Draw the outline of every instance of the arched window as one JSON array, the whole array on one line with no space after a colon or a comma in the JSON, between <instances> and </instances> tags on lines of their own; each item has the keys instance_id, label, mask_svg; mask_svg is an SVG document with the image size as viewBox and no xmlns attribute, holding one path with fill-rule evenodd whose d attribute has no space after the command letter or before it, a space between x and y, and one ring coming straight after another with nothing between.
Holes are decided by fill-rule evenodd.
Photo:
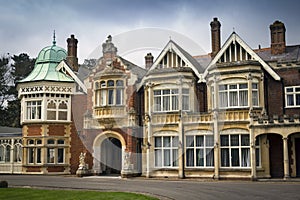
<instances>
[{"instance_id":1,"label":"arched window","mask_svg":"<svg viewBox=\"0 0 300 200\"><path fill-rule=\"evenodd\" d=\"M48 101L47 110L47 119L50 120L56 120L56 105L54 101L52 99L49 103Z\"/></svg>"},{"instance_id":2,"label":"arched window","mask_svg":"<svg viewBox=\"0 0 300 200\"><path fill-rule=\"evenodd\" d=\"M58 107L59 111L58 111L59 113L58 120L67 120L68 109L67 105L64 101L59 104L59 109Z\"/></svg>"},{"instance_id":3,"label":"arched window","mask_svg":"<svg viewBox=\"0 0 300 200\"><path fill-rule=\"evenodd\" d=\"M0 145L0 162L4 162L5 158L5 149L3 145Z\"/></svg>"}]
</instances>

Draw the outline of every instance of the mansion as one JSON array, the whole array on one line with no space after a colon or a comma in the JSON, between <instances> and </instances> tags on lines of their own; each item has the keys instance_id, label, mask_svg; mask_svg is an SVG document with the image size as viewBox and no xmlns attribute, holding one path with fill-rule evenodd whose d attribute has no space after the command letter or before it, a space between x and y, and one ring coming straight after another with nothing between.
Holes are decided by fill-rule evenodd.
<instances>
[{"instance_id":1,"label":"mansion","mask_svg":"<svg viewBox=\"0 0 300 200\"><path fill-rule=\"evenodd\" d=\"M93 65L78 64L77 51L78 41L73 34L67 40L67 50L56 45L55 36L51 45L42 49L38 55L33 71L24 79L18 82L17 88L21 105L21 116L22 134L0 134L0 173L39 174L74 174L83 163L90 174L97 175L118 174L123 177L141 176L152 177L204 178L223 179L235 178L256 180L262 178L285 178L300 177L300 45L286 45L286 30L283 22L275 21L270 27L271 47L252 49L236 32L232 32L225 42L221 43L221 24L216 17L210 22L211 34L211 53L204 55L191 55L176 42L170 39L156 59L149 52L145 57L145 69L119 56L110 35L102 45L102 53Z\"/></svg>"}]
</instances>

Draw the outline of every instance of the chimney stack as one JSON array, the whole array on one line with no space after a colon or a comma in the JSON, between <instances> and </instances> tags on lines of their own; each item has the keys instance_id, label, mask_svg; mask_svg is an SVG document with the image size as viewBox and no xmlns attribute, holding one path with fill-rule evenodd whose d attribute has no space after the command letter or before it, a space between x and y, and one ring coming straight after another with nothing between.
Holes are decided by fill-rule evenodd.
<instances>
[{"instance_id":1,"label":"chimney stack","mask_svg":"<svg viewBox=\"0 0 300 200\"><path fill-rule=\"evenodd\" d=\"M272 55L276 55L281 54L285 52L286 44L285 37L285 33L286 31L284 23L281 22L277 20L272 24L270 25L271 39L271 53Z\"/></svg>"},{"instance_id":2,"label":"chimney stack","mask_svg":"<svg viewBox=\"0 0 300 200\"><path fill-rule=\"evenodd\" d=\"M77 47L78 41L73 34L72 34L70 38L67 39L67 50L68 48L67 54L68 54L66 59L67 59L68 64L69 64L73 71L78 71L78 64L77 51Z\"/></svg>"},{"instance_id":3,"label":"chimney stack","mask_svg":"<svg viewBox=\"0 0 300 200\"><path fill-rule=\"evenodd\" d=\"M220 31L221 23L219 22L217 17L216 16L210 24L211 28L211 38L212 50L211 54L212 58L218 53L221 48L221 36Z\"/></svg>"},{"instance_id":4,"label":"chimney stack","mask_svg":"<svg viewBox=\"0 0 300 200\"><path fill-rule=\"evenodd\" d=\"M147 55L145 57L145 69L149 70L150 68L153 64L153 60L154 58L151 53L147 53Z\"/></svg>"},{"instance_id":5,"label":"chimney stack","mask_svg":"<svg viewBox=\"0 0 300 200\"><path fill-rule=\"evenodd\" d=\"M112 37L110 34L107 38L106 42L102 44L102 46L103 56L106 61L106 64L109 65L113 60L116 57L117 53L117 49L112 42Z\"/></svg>"}]
</instances>

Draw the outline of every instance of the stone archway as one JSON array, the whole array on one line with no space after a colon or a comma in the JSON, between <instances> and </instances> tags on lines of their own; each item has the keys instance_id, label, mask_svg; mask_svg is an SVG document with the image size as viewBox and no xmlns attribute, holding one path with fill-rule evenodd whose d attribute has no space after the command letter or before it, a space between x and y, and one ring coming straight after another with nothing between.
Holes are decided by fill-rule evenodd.
<instances>
[{"instance_id":1,"label":"stone archway","mask_svg":"<svg viewBox=\"0 0 300 200\"><path fill-rule=\"evenodd\" d=\"M95 138L93 146L94 153L93 154L94 159L93 164L93 169L95 174L120 174L122 169L123 169L123 161L124 153L126 148L126 144L124 139L121 134L111 131L107 131L100 134Z\"/></svg>"}]
</instances>

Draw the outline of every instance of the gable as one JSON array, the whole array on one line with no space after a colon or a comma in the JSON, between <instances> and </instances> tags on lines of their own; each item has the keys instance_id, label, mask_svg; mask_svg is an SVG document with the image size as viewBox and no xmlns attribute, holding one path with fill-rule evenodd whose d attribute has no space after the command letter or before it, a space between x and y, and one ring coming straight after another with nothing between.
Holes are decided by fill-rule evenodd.
<instances>
[{"instance_id":1,"label":"gable","mask_svg":"<svg viewBox=\"0 0 300 200\"><path fill-rule=\"evenodd\" d=\"M203 75L205 78L208 74L209 69L216 65L218 63L227 63L243 61L249 61L253 60L258 61L267 72L276 80L280 80L280 78L278 74L263 60L238 36L235 32L233 32L221 49L208 66Z\"/></svg>"},{"instance_id":2,"label":"gable","mask_svg":"<svg viewBox=\"0 0 300 200\"><path fill-rule=\"evenodd\" d=\"M61 72L67 75L72 77L75 81L77 85L81 88L84 93L87 93L87 89L80 79L78 77L74 72L68 65L64 60L60 62L56 68L56 70Z\"/></svg>"},{"instance_id":3,"label":"gable","mask_svg":"<svg viewBox=\"0 0 300 200\"><path fill-rule=\"evenodd\" d=\"M155 61L151 67L149 71L159 68L172 68L183 67L187 67L191 68L198 77L200 77L200 72L204 70L203 69L200 65L189 53L184 50L172 40L170 40L166 46Z\"/></svg>"}]
</instances>

